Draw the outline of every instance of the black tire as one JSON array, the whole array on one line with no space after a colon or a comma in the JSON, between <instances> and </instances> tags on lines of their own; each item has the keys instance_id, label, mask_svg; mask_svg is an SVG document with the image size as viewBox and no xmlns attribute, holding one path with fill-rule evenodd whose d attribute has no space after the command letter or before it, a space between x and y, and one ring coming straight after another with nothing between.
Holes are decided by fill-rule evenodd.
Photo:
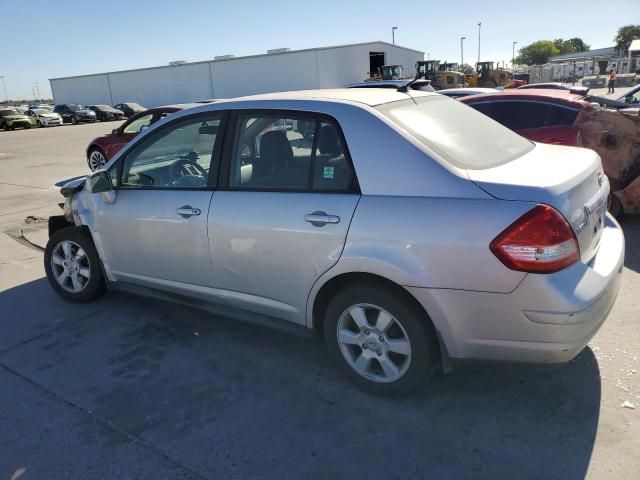
<instances>
[{"instance_id":1,"label":"black tire","mask_svg":"<svg viewBox=\"0 0 640 480\"><path fill-rule=\"evenodd\" d=\"M621 202L615 194L612 191L607 198L607 210L614 218L619 219L623 216L624 210Z\"/></svg>"},{"instance_id":2,"label":"black tire","mask_svg":"<svg viewBox=\"0 0 640 480\"><path fill-rule=\"evenodd\" d=\"M10 129L8 124L7 123L3 123L3 125L2 126L5 131L9 131Z\"/></svg>"},{"instance_id":3,"label":"black tire","mask_svg":"<svg viewBox=\"0 0 640 480\"><path fill-rule=\"evenodd\" d=\"M78 122L75 116L74 115L71 119L71 123L74 125L77 125Z\"/></svg>"},{"instance_id":4,"label":"black tire","mask_svg":"<svg viewBox=\"0 0 640 480\"><path fill-rule=\"evenodd\" d=\"M92 240L87 231L82 227L68 227L57 231L49 240L46 246L44 256L44 265L47 278L52 288L63 298L68 301L76 303L85 303L96 299L105 293L106 289L106 284L99 257ZM75 292L68 291L59 284L55 277L53 269L52 256L58 245L64 241L70 241L82 248L85 252L89 267L89 278L81 291Z\"/></svg>"},{"instance_id":5,"label":"black tire","mask_svg":"<svg viewBox=\"0 0 640 480\"><path fill-rule=\"evenodd\" d=\"M88 166L91 171L97 171L91 167L91 156L96 152L101 154L104 159L104 162L102 166L103 167L108 161L105 154L100 148L96 147L92 147L88 152L87 157L87 162Z\"/></svg>"},{"instance_id":6,"label":"black tire","mask_svg":"<svg viewBox=\"0 0 640 480\"><path fill-rule=\"evenodd\" d=\"M337 293L330 301L327 307L323 324L325 340L330 358L349 380L364 391L383 396L395 397L407 395L423 385L436 369L439 357L437 339L430 320L419 307L406 299L399 291L374 283L348 286ZM367 304L382 308L394 316L405 332L411 346L410 362L404 374L394 381L383 383L366 378L355 370L347 361L337 340L339 320L347 309L358 304ZM360 351L364 352L364 347L352 346Z\"/></svg>"},{"instance_id":7,"label":"black tire","mask_svg":"<svg viewBox=\"0 0 640 480\"><path fill-rule=\"evenodd\" d=\"M43 126L43 125L39 119L37 122L37 126L38 128L42 128Z\"/></svg>"}]
</instances>

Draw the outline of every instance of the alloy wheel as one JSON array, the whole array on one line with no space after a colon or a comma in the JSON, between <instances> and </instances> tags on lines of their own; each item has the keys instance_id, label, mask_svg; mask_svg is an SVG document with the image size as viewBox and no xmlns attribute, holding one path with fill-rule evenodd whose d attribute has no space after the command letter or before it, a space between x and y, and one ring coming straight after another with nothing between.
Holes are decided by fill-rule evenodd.
<instances>
[{"instance_id":1,"label":"alloy wheel","mask_svg":"<svg viewBox=\"0 0 640 480\"><path fill-rule=\"evenodd\" d=\"M91 273L91 268L87 254L77 243L67 240L63 240L54 247L51 257L51 264L53 276L60 287L71 293L77 293L83 291L89 282Z\"/></svg>"},{"instance_id":2,"label":"alloy wheel","mask_svg":"<svg viewBox=\"0 0 640 480\"><path fill-rule=\"evenodd\" d=\"M378 306L370 304L357 304L346 309L342 314L337 325L337 340L342 354L349 365L355 372L368 380L380 383L389 383L399 380L406 372L409 367L412 355L411 344L406 331L400 322L389 312Z\"/></svg>"},{"instance_id":3,"label":"alloy wheel","mask_svg":"<svg viewBox=\"0 0 640 480\"><path fill-rule=\"evenodd\" d=\"M106 159L100 150L95 150L91 152L89 159L89 166L92 171L95 171L103 168L106 163Z\"/></svg>"}]
</instances>

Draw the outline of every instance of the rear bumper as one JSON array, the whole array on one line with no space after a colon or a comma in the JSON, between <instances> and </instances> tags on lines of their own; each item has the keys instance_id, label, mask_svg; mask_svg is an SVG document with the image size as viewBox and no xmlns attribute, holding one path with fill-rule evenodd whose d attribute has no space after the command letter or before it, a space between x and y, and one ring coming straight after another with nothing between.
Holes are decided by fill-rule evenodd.
<instances>
[{"instance_id":1,"label":"rear bumper","mask_svg":"<svg viewBox=\"0 0 640 480\"><path fill-rule=\"evenodd\" d=\"M607 318L619 291L624 261L624 236L619 224L608 214L598 253L588 264L578 263L564 270L550 275L528 274L513 292L508 294L440 289L408 288L429 313L452 359L469 359L540 363L560 363L570 361L585 347Z\"/></svg>"}]
</instances>

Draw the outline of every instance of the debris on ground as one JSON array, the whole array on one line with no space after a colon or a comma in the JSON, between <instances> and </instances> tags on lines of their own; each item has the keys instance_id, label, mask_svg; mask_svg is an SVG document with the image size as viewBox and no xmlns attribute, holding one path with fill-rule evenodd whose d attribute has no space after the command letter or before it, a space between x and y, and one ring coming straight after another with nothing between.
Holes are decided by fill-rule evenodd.
<instances>
[{"instance_id":1,"label":"debris on ground","mask_svg":"<svg viewBox=\"0 0 640 480\"><path fill-rule=\"evenodd\" d=\"M48 221L47 219L39 216L36 216L30 215L25 218L24 223L28 224L37 223L43 223Z\"/></svg>"},{"instance_id":2,"label":"debris on ground","mask_svg":"<svg viewBox=\"0 0 640 480\"><path fill-rule=\"evenodd\" d=\"M621 405L621 407L630 409L634 409L636 408L634 404L628 401L624 401Z\"/></svg>"}]
</instances>

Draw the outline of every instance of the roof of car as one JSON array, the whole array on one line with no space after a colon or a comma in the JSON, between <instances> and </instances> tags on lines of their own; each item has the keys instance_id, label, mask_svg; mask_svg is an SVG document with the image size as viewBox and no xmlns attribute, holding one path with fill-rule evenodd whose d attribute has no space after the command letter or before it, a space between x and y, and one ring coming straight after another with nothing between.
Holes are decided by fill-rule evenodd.
<instances>
[{"instance_id":1,"label":"roof of car","mask_svg":"<svg viewBox=\"0 0 640 480\"><path fill-rule=\"evenodd\" d=\"M555 101L561 103L573 103L576 107L589 104L583 99L582 95L572 93L568 90L546 89L526 89L522 90L512 89L501 92L487 94L483 94L461 98L460 101L467 103L474 103L489 98L493 101L510 99L525 100L540 100Z\"/></svg>"},{"instance_id":2,"label":"roof of car","mask_svg":"<svg viewBox=\"0 0 640 480\"><path fill-rule=\"evenodd\" d=\"M362 103L370 106L374 106L396 101L404 100L408 98L408 94L400 92L396 90L387 88L343 88L341 89L321 89L271 93L235 98L220 102L219 103L247 101L265 100L269 101L302 100L328 100L336 102L353 102ZM438 95L435 93L412 90L410 96L417 97Z\"/></svg>"}]
</instances>

